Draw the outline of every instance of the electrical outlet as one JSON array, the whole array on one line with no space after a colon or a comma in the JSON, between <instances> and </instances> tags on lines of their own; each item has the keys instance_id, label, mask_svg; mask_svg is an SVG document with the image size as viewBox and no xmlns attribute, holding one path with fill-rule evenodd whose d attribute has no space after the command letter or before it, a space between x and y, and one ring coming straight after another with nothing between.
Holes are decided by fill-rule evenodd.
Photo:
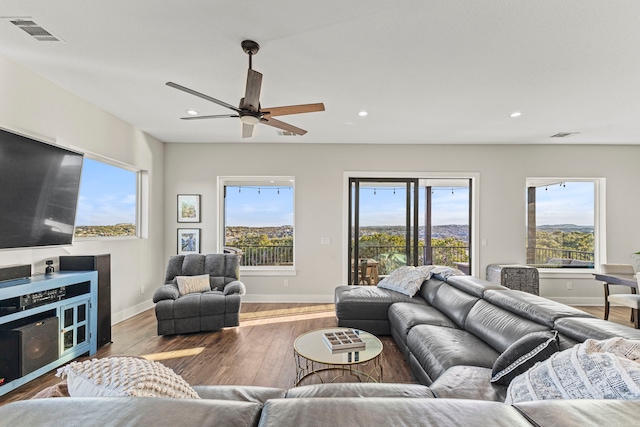
<instances>
[{"instance_id":1,"label":"electrical outlet","mask_svg":"<svg viewBox=\"0 0 640 427\"><path fill-rule=\"evenodd\" d=\"M144 285L141 285L140 288L140 294L144 294Z\"/></svg>"},{"instance_id":2,"label":"electrical outlet","mask_svg":"<svg viewBox=\"0 0 640 427\"><path fill-rule=\"evenodd\" d=\"M288 287L289 286L289 282L288 279L284 279L284 287Z\"/></svg>"},{"instance_id":3,"label":"electrical outlet","mask_svg":"<svg viewBox=\"0 0 640 427\"><path fill-rule=\"evenodd\" d=\"M573 289L573 285L572 282L567 282L567 288L568 290L572 290Z\"/></svg>"}]
</instances>

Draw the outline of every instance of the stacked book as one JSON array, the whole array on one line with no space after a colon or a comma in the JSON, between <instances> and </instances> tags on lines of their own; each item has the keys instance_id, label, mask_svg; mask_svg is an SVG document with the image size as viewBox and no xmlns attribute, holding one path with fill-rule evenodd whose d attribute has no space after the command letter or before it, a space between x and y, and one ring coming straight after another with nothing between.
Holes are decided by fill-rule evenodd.
<instances>
[{"instance_id":1,"label":"stacked book","mask_svg":"<svg viewBox=\"0 0 640 427\"><path fill-rule=\"evenodd\" d=\"M323 339L324 341L332 352L353 351L357 351L364 350L366 346L365 342L360 338L356 331L352 329L341 331L327 332L323 334Z\"/></svg>"}]
</instances>

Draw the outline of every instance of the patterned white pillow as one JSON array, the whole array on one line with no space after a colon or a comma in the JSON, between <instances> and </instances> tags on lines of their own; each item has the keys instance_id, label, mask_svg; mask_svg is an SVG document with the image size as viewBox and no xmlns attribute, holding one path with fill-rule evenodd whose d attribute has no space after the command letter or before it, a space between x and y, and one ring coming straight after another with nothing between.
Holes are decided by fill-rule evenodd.
<instances>
[{"instance_id":1,"label":"patterned white pillow","mask_svg":"<svg viewBox=\"0 0 640 427\"><path fill-rule=\"evenodd\" d=\"M202 275L194 276L176 276L176 281L179 291L180 295L185 295L191 293L199 293L211 290L210 285L210 277L207 273Z\"/></svg>"},{"instance_id":2,"label":"patterned white pillow","mask_svg":"<svg viewBox=\"0 0 640 427\"><path fill-rule=\"evenodd\" d=\"M431 273L430 269L422 268L424 267L404 266L393 271L386 277L380 281L377 285L379 287L399 292L408 296L413 297L419 290L423 282L430 277Z\"/></svg>"},{"instance_id":3,"label":"patterned white pillow","mask_svg":"<svg viewBox=\"0 0 640 427\"><path fill-rule=\"evenodd\" d=\"M631 340L618 337L602 341L588 340L569 349L556 353L543 362L539 362L527 371L513 379L508 388L505 403L511 404L526 401L556 399L609 399L636 400L640 399L640 340Z\"/></svg>"},{"instance_id":4,"label":"patterned white pillow","mask_svg":"<svg viewBox=\"0 0 640 427\"><path fill-rule=\"evenodd\" d=\"M179 375L169 368L157 362L135 357L108 357L110 358L94 359L82 362L73 362L59 369L56 375L62 378L67 377L68 390L70 397L134 396L184 398L198 399L200 398L193 388Z\"/></svg>"}]
</instances>

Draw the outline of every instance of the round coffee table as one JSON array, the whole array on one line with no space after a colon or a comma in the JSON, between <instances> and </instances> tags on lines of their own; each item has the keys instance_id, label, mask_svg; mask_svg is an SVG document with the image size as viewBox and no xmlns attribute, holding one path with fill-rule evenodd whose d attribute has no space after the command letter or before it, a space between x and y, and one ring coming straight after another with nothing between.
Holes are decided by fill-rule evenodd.
<instances>
[{"instance_id":1,"label":"round coffee table","mask_svg":"<svg viewBox=\"0 0 640 427\"><path fill-rule=\"evenodd\" d=\"M334 382L343 377L352 376L361 382L382 382L383 373L380 357L382 353L383 346L381 341L371 333L351 328L328 328L311 331L299 336L294 343L294 355L296 366L296 378L293 385L298 387L305 378L313 375L323 382ZM353 329L365 343L365 350L344 350L332 351L323 339L323 335L328 332L346 331ZM327 381L319 374L326 371L336 371L337 375Z\"/></svg>"}]
</instances>

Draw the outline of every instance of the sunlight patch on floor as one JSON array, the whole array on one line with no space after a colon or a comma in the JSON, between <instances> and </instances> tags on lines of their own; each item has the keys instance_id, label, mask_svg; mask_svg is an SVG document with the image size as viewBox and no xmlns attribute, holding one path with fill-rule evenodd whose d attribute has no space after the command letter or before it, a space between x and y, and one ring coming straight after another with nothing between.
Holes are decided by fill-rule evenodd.
<instances>
[{"instance_id":1,"label":"sunlight patch on floor","mask_svg":"<svg viewBox=\"0 0 640 427\"><path fill-rule=\"evenodd\" d=\"M280 323L293 322L297 321L332 317L335 318L335 313L333 309L330 311L306 314L301 314L289 315L277 317L273 317L263 318L251 320L241 320L239 328L245 327Z\"/></svg>"},{"instance_id":2,"label":"sunlight patch on floor","mask_svg":"<svg viewBox=\"0 0 640 427\"><path fill-rule=\"evenodd\" d=\"M155 361L171 359L176 358L197 356L204 351L205 347L198 347L194 348L170 351L164 352L144 355L140 356L146 359Z\"/></svg>"},{"instance_id":3,"label":"sunlight patch on floor","mask_svg":"<svg viewBox=\"0 0 640 427\"><path fill-rule=\"evenodd\" d=\"M295 316L304 314L326 312L334 313L335 311L334 304L321 304L317 305L291 308L287 308L268 310L263 310L252 312L241 313L240 316L241 321L257 319L263 319L273 317Z\"/></svg>"}]
</instances>

